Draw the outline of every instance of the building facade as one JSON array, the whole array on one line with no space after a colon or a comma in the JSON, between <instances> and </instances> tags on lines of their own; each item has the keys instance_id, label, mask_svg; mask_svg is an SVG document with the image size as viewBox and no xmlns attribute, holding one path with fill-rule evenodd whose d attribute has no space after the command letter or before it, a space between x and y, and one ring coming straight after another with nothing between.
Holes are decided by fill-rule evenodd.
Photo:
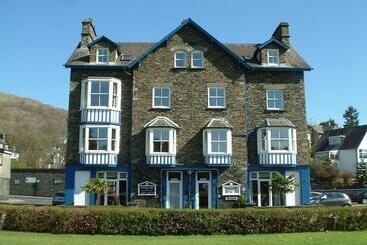
<instances>
[{"instance_id":1,"label":"building facade","mask_svg":"<svg viewBox=\"0 0 367 245\"><path fill-rule=\"evenodd\" d=\"M295 177L300 185L295 191L286 195L286 205L306 204L309 200L309 169L307 163L307 131L303 74L311 69L291 46L289 40L288 23L280 23L269 40L260 44L225 44L220 42L191 19L185 21L157 43L116 43L104 36L97 37L92 19L82 21L82 39L66 63L66 67L71 69L65 190L67 203L77 205L95 205L95 196L84 191L83 186L92 178L102 178L108 182L109 190L103 195L102 204L107 205L135 203L142 206L173 208L206 208L229 207L243 194L247 195L248 201L259 206L270 206L280 204L279 199L271 190L272 173L277 172Z\"/></svg>"},{"instance_id":2,"label":"building facade","mask_svg":"<svg viewBox=\"0 0 367 245\"><path fill-rule=\"evenodd\" d=\"M5 133L0 132L0 199L7 198L7 197L10 193L10 185L11 165L11 161L14 157L16 154L12 151L8 145L5 140Z\"/></svg>"},{"instance_id":3,"label":"building facade","mask_svg":"<svg viewBox=\"0 0 367 245\"><path fill-rule=\"evenodd\" d=\"M317 141L313 149L313 153L314 157L323 159L328 158L338 169L351 172L355 177L357 172L357 163L363 162L367 162L367 125L360 125L362 126L344 128L336 129L325 131L321 138Z\"/></svg>"}]
</instances>

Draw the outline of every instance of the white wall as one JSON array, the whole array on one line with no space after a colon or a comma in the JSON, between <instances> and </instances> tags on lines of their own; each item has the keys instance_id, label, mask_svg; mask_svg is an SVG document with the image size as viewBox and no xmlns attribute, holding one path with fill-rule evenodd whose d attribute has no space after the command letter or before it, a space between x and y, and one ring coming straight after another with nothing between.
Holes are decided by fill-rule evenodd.
<instances>
[{"instance_id":1,"label":"white wall","mask_svg":"<svg viewBox=\"0 0 367 245\"><path fill-rule=\"evenodd\" d=\"M350 149L352 150L339 150L339 160L335 161L335 164L336 162L338 168L344 171L349 171L353 173L354 176L356 173L357 154L357 151L354 149Z\"/></svg>"},{"instance_id":2,"label":"white wall","mask_svg":"<svg viewBox=\"0 0 367 245\"><path fill-rule=\"evenodd\" d=\"M359 163L361 160L359 157L359 149L367 149L367 133L366 133L359 146L357 150L357 159Z\"/></svg>"},{"instance_id":3,"label":"white wall","mask_svg":"<svg viewBox=\"0 0 367 245\"><path fill-rule=\"evenodd\" d=\"M75 173L75 177L74 196L74 205L77 206L87 206L90 204L89 199L89 194L84 191L83 188L88 182L90 178L90 171L76 171Z\"/></svg>"},{"instance_id":4,"label":"white wall","mask_svg":"<svg viewBox=\"0 0 367 245\"><path fill-rule=\"evenodd\" d=\"M296 206L301 205L301 195L300 190L301 186L300 177L300 172L296 171L286 171L285 175L288 176L294 176L298 184L298 187L292 192L290 192L286 193L286 206Z\"/></svg>"}]
</instances>

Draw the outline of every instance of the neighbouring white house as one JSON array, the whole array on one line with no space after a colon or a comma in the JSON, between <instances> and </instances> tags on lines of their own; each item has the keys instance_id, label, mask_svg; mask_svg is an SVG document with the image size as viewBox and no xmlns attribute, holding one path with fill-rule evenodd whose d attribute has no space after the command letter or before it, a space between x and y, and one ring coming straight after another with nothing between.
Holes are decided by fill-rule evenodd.
<instances>
[{"instance_id":1,"label":"neighbouring white house","mask_svg":"<svg viewBox=\"0 0 367 245\"><path fill-rule=\"evenodd\" d=\"M329 158L339 169L352 172L355 177L356 171L356 163L363 161L367 161L367 125L362 125L362 126L343 128L325 131L323 135L316 143L313 149L313 153L314 157L319 158Z\"/></svg>"}]
</instances>

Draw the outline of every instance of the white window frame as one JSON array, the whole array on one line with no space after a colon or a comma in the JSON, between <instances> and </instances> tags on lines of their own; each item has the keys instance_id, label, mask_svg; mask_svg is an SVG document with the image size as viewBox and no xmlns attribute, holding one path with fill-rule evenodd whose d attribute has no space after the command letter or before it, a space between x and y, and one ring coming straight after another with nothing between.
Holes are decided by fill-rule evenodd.
<instances>
[{"instance_id":1,"label":"white window frame","mask_svg":"<svg viewBox=\"0 0 367 245\"><path fill-rule=\"evenodd\" d=\"M82 79L81 90L81 94L80 109L106 109L121 110L121 81L115 78L103 77L90 77L90 78L83 80ZM109 83L108 106L92 106L91 103L91 83L95 81L104 81L109 82ZM117 102L116 106L113 106L113 100L114 96L113 89L114 84L117 84L117 95L116 93L117 99L116 97Z\"/></svg>"},{"instance_id":2,"label":"white window frame","mask_svg":"<svg viewBox=\"0 0 367 245\"><path fill-rule=\"evenodd\" d=\"M328 138L329 144L330 145L337 145L341 143L341 136L331 136Z\"/></svg>"},{"instance_id":3,"label":"white window frame","mask_svg":"<svg viewBox=\"0 0 367 245\"><path fill-rule=\"evenodd\" d=\"M367 149L361 149L363 148L359 149L358 150L358 155L359 159L366 160L367 160L367 153ZM366 157L362 157L364 154Z\"/></svg>"},{"instance_id":4,"label":"white window frame","mask_svg":"<svg viewBox=\"0 0 367 245\"><path fill-rule=\"evenodd\" d=\"M269 66L275 66L279 65L280 61L279 50L277 49L267 49L267 62ZM278 61L276 62L270 62L271 59L275 59ZM272 52L274 52L277 54L273 55L269 54Z\"/></svg>"},{"instance_id":5,"label":"white window frame","mask_svg":"<svg viewBox=\"0 0 367 245\"><path fill-rule=\"evenodd\" d=\"M174 68L185 68L187 67L186 52L187 51L182 50L178 50L174 52ZM181 60L183 59L177 59L176 54L184 54L184 65L182 66L177 66L177 65L176 61Z\"/></svg>"},{"instance_id":6,"label":"white window frame","mask_svg":"<svg viewBox=\"0 0 367 245\"><path fill-rule=\"evenodd\" d=\"M215 109L225 109L226 107L226 87L224 86L208 86L207 93L208 102L207 103L208 108ZM224 104L223 106L219 106L215 105L215 106L210 105L210 100L211 98L216 99L222 99L224 100ZM221 96L211 96L210 93L210 89L214 89L218 90L219 89L223 89L223 93L224 91L223 97Z\"/></svg>"},{"instance_id":7,"label":"white window frame","mask_svg":"<svg viewBox=\"0 0 367 245\"><path fill-rule=\"evenodd\" d=\"M267 128L262 128L258 129L257 136L257 143L258 153L264 153L268 152L269 153L297 153L297 144L296 133L296 129L291 127L265 127ZM271 130L274 129L287 129L288 131L288 142L289 150L272 150L271 147L271 142L272 138L271 137ZM261 135L264 131L265 129L266 135ZM263 136L266 138L265 139L261 137ZM262 145L264 145L264 148L262 148Z\"/></svg>"},{"instance_id":8,"label":"white window frame","mask_svg":"<svg viewBox=\"0 0 367 245\"><path fill-rule=\"evenodd\" d=\"M203 132L203 154L204 156L213 155L232 155L232 130L230 129L205 129ZM226 152L213 152L212 149L212 132L217 130L224 131L226 132L226 139L227 143Z\"/></svg>"},{"instance_id":9,"label":"white window frame","mask_svg":"<svg viewBox=\"0 0 367 245\"><path fill-rule=\"evenodd\" d=\"M146 148L145 146L146 152L146 156L164 156L172 156L176 155L176 129L174 128L161 128L151 127L153 128L148 128L146 131ZM169 138L168 143L169 141L169 147L168 152L154 152L154 130L157 130L155 129L162 130L168 130Z\"/></svg>"},{"instance_id":10,"label":"white window frame","mask_svg":"<svg viewBox=\"0 0 367 245\"><path fill-rule=\"evenodd\" d=\"M109 62L109 49L107 48L97 48L96 53L96 63L101 64L108 64ZM102 51L106 51L106 62L103 62L99 61L99 57L101 56L102 58L102 55L100 55L101 50Z\"/></svg>"},{"instance_id":11,"label":"white window frame","mask_svg":"<svg viewBox=\"0 0 367 245\"><path fill-rule=\"evenodd\" d=\"M192 52L191 55L191 68L203 68L204 66L204 55L203 51L197 50L196 50ZM194 60L201 60L202 65L200 66L195 66L194 64ZM201 54L201 59L194 59L194 54Z\"/></svg>"},{"instance_id":12,"label":"white window frame","mask_svg":"<svg viewBox=\"0 0 367 245\"><path fill-rule=\"evenodd\" d=\"M152 92L152 108L165 109L170 109L171 107L171 88L169 87L159 86L155 86L157 87L153 87ZM168 106L163 106L155 105L155 100L156 96L155 91L157 89L168 89ZM167 98L165 97L161 95L159 98Z\"/></svg>"},{"instance_id":13,"label":"white window frame","mask_svg":"<svg viewBox=\"0 0 367 245\"><path fill-rule=\"evenodd\" d=\"M282 111L284 110L284 91L281 89L270 89L266 90L266 106L267 110ZM280 101L280 108L274 107L270 107L269 104L270 101ZM269 96L269 92L280 92L280 98L275 98L277 97L271 98Z\"/></svg>"},{"instance_id":14,"label":"white window frame","mask_svg":"<svg viewBox=\"0 0 367 245\"><path fill-rule=\"evenodd\" d=\"M79 142L79 153L115 153L115 154L119 153L120 143L120 128L119 126L111 125L105 126L107 125L82 125L81 127L80 125ZM107 150L89 150L89 128L107 128ZM112 150L112 129L115 129L116 131L115 150Z\"/></svg>"}]
</instances>

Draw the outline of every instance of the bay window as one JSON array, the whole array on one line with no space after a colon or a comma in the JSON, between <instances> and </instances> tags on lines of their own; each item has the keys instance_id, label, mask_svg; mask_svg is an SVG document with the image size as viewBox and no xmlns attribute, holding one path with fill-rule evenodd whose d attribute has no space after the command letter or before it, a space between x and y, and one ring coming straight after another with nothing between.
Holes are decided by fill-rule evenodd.
<instances>
[{"instance_id":1,"label":"bay window","mask_svg":"<svg viewBox=\"0 0 367 245\"><path fill-rule=\"evenodd\" d=\"M204 156L211 155L228 155L232 154L232 134L230 129L205 129L204 132L203 138L204 152Z\"/></svg>"},{"instance_id":2,"label":"bay window","mask_svg":"<svg viewBox=\"0 0 367 245\"><path fill-rule=\"evenodd\" d=\"M84 125L80 127L80 138L79 153L88 153L95 152L93 153L101 152L105 152L118 153L119 145L119 126L111 126L89 125Z\"/></svg>"},{"instance_id":3,"label":"bay window","mask_svg":"<svg viewBox=\"0 0 367 245\"><path fill-rule=\"evenodd\" d=\"M258 134L258 151L261 152L296 152L296 131L294 128L282 127L270 127L264 128L259 129Z\"/></svg>"},{"instance_id":4,"label":"bay window","mask_svg":"<svg viewBox=\"0 0 367 245\"><path fill-rule=\"evenodd\" d=\"M147 156L152 155L172 155L176 154L176 129L172 128L148 128L146 134L146 154Z\"/></svg>"},{"instance_id":5,"label":"bay window","mask_svg":"<svg viewBox=\"0 0 367 245\"><path fill-rule=\"evenodd\" d=\"M112 78L90 78L82 81L81 94L81 109L96 109L100 108L107 109L115 109L119 110L121 104L120 100L121 88L121 83L119 80Z\"/></svg>"}]
</instances>

